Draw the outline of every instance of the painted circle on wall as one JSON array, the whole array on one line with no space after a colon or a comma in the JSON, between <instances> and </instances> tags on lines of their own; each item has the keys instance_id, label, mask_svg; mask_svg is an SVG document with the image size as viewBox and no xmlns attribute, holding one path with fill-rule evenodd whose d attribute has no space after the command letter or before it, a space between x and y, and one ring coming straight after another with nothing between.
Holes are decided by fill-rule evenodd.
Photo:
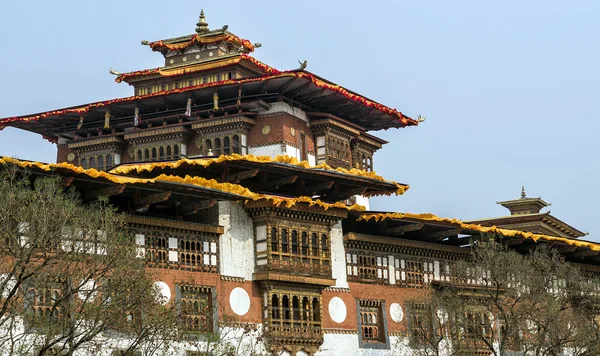
<instances>
[{"instance_id":1,"label":"painted circle on wall","mask_svg":"<svg viewBox=\"0 0 600 356\"><path fill-rule=\"evenodd\" d=\"M238 315L241 316L245 315L249 311L250 305L250 299L248 293L243 288L237 287L231 291L229 299L231 309Z\"/></svg>"},{"instance_id":2,"label":"painted circle on wall","mask_svg":"<svg viewBox=\"0 0 600 356\"><path fill-rule=\"evenodd\" d=\"M170 301L171 297L171 291L169 287L166 283L161 281L158 281L154 283L154 287L156 288L157 292L157 302L162 305L165 305Z\"/></svg>"},{"instance_id":3,"label":"painted circle on wall","mask_svg":"<svg viewBox=\"0 0 600 356\"><path fill-rule=\"evenodd\" d=\"M75 158L75 154L71 152L71 154L70 152L67 156L67 160L69 161L73 161Z\"/></svg>"},{"instance_id":4,"label":"painted circle on wall","mask_svg":"<svg viewBox=\"0 0 600 356\"><path fill-rule=\"evenodd\" d=\"M269 125L264 125L262 128L262 132L265 136L266 135L270 133L270 129L271 129Z\"/></svg>"},{"instance_id":5,"label":"painted circle on wall","mask_svg":"<svg viewBox=\"0 0 600 356\"><path fill-rule=\"evenodd\" d=\"M330 318L337 323L341 323L345 321L347 313L346 305L342 299L336 296L331 299L328 306Z\"/></svg>"},{"instance_id":6,"label":"painted circle on wall","mask_svg":"<svg viewBox=\"0 0 600 356\"><path fill-rule=\"evenodd\" d=\"M402 321L404 316L403 310L400 304L398 303L392 303L390 306L390 314L391 318L394 322L398 323Z\"/></svg>"}]
</instances>

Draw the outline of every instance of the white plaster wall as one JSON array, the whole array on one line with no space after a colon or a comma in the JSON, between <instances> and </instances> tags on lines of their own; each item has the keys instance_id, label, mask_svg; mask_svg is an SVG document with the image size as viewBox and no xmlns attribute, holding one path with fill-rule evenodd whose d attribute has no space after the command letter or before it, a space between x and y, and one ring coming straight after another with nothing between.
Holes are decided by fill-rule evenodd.
<instances>
[{"instance_id":1,"label":"white plaster wall","mask_svg":"<svg viewBox=\"0 0 600 356\"><path fill-rule=\"evenodd\" d=\"M249 154L255 155L258 156L266 156L275 157L279 155L285 154L285 151L282 150L282 148L281 144L277 144L273 145L264 146L256 147L250 147L249 150Z\"/></svg>"},{"instance_id":2,"label":"white plaster wall","mask_svg":"<svg viewBox=\"0 0 600 356\"><path fill-rule=\"evenodd\" d=\"M224 227L224 232L220 237L219 241L220 271L221 275L241 277L251 281L254 271L254 244L253 240L254 234L252 221L240 203L224 201L219 203L219 224Z\"/></svg>"},{"instance_id":3,"label":"white plaster wall","mask_svg":"<svg viewBox=\"0 0 600 356\"><path fill-rule=\"evenodd\" d=\"M314 166L316 165L316 160L315 155L308 154L308 161L309 165Z\"/></svg>"},{"instance_id":4,"label":"white plaster wall","mask_svg":"<svg viewBox=\"0 0 600 356\"><path fill-rule=\"evenodd\" d=\"M267 110L263 110L259 111L259 115L264 115L269 114L280 113L282 112L287 113L295 117L308 123L308 119L306 113L302 110L298 108L293 107L288 104L284 102L276 102L271 104L271 107Z\"/></svg>"},{"instance_id":5,"label":"white plaster wall","mask_svg":"<svg viewBox=\"0 0 600 356\"><path fill-rule=\"evenodd\" d=\"M365 206L366 210L370 210L370 207L369 198L366 197L361 195L357 195L356 198L356 203L360 205Z\"/></svg>"},{"instance_id":6,"label":"white plaster wall","mask_svg":"<svg viewBox=\"0 0 600 356\"><path fill-rule=\"evenodd\" d=\"M335 356L339 355L350 356L373 356L377 355L388 356L406 356L413 355L412 350L408 347L408 343L404 338L390 337L390 349L377 349L359 348L358 334L332 334L324 333L324 343L315 355L316 356Z\"/></svg>"},{"instance_id":7,"label":"white plaster wall","mask_svg":"<svg viewBox=\"0 0 600 356\"><path fill-rule=\"evenodd\" d=\"M336 281L335 287L344 288L348 288L345 253L341 220L332 227L330 232L331 240L331 250L332 272L332 276Z\"/></svg>"},{"instance_id":8,"label":"white plaster wall","mask_svg":"<svg viewBox=\"0 0 600 356\"><path fill-rule=\"evenodd\" d=\"M299 149L292 146L286 145L285 146L286 150L285 154L288 156L296 158L296 159L300 160L301 156L300 155L300 151Z\"/></svg>"}]
</instances>

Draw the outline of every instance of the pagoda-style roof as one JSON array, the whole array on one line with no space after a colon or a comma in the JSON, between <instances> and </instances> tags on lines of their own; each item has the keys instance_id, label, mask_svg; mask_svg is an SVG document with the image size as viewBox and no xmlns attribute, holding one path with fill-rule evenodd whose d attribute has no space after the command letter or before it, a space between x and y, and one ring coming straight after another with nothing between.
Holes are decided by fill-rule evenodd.
<instances>
[{"instance_id":1,"label":"pagoda-style roof","mask_svg":"<svg viewBox=\"0 0 600 356\"><path fill-rule=\"evenodd\" d=\"M367 131L418 125L418 121L404 115L400 112L378 103L308 72L299 70L266 75L256 78L234 79L169 90L138 96L134 96L102 101L34 114L0 119L0 127L10 126L41 134L55 140L60 134L76 131L78 124L83 116L86 129L103 130L106 110L112 112L111 128L120 131L133 128L134 109L138 107L142 118L152 117L169 114L178 114L182 119L190 121L201 119L200 115L184 119L187 100L191 98L194 104L192 108L194 112L204 111L206 115L224 114L213 110L213 95L217 90L222 108L229 104L234 109L239 99L241 105L257 101L270 102L287 99L309 112L327 112L364 127Z\"/></svg>"},{"instance_id":2,"label":"pagoda-style roof","mask_svg":"<svg viewBox=\"0 0 600 356\"><path fill-rule=\"evenodd\" d=\"M226 30L229 27L226 25L218 29L210 30L202 9L196 27L196 33L188 35L151 42L146 41L142 41L142 44L147 45L154 51L158 51L165 54L169 51L184 51L191 46L204 45L221 42L226 42L235 45L240 46L240 52L248 53L254 51L255 47L250 41L241 38Z\"/></svg>"},{"instance_id":3,"label":"pagoda-style roof","mask_svg":"<svg viewBox=\"0 0 600 356\"><path fill-rule=\"evenodd\" d=\"M380 243L389 243L394 244L394 240L406 240L433 243L451 248L458 247L470 247L472 242L482 238L482 234L490 233L498 235L504 243L522 252L528 252L543 244L558 251L568 260L572 262L600 265L600 244L590 241L585 241L515 230L499 228L495 226L486 227L481 225L463 222L457 219L439 217L432 214L420 214L364 211L366 212L350 212L349 219L344 221L344 235L351 233L370 237Z\"/></svg>"},{"instance_id":4,"label":"pagoda-style roof","mask_svg":"<svg viewBox=\"0 0 600 356\"><path fill-rule=\"evenodd\" d=\"M516 228L524 230L537 230L546 234L556 236L568 238L578 238L586 235L587 234L551 215L549 210L548 212L528 214L520 214L514 215L480 219L469 221L467 223L478 224L485 226L496 226L508 228Z\"/></svg>"},{"instance_id":5,"label":"pagoda-style roof","mask_svg":"<svg viewBox=\"0 0 600 356\"><path fill-rule=\"evenodd\" d=\"M368 172L356 169L347 170L342 168L333 169L323 164L316 167L309 166L306 162L299 162L294 158L286 156L271 157L233 154L216 157L208 157L196 159L186 159L148 163L132 163L119 165L111 170L112 173L143 178L151 178L164 174L182 177L189 176L199 176L218 181L235 183L247 188L253 192L267 194L296 197L305 196L313 197L318 196L320 200L332 202L347 199L356 194L368 196L398 194L402 194L408 189L407 185L385 180L373 172Z\"/></svg>"},{"instance_id":6,"label":"pagoda-style roof","mask_svg":"<svg viewBox=\"0 0 600 356\"><path fill-rule=\"evenodd\" d=\"M258 73L265 74L273 74L280 73L280 71L259 61L252 57L246 54L236 54L231 56L216 58L216 59L195 64L175 67L161 67L153 69L148 69L119 74L115 79L116 83L127 82L138 80L146 80L158 78L173 78L214 69L223 68L239 64L252 69Z\"/></svg>"}]
</instances>

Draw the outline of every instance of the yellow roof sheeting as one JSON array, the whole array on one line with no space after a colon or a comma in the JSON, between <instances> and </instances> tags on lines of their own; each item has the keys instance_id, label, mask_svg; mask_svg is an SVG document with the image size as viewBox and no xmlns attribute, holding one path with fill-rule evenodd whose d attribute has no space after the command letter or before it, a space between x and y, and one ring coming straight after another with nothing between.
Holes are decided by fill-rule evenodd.
<instances>
[{"instance_id":1,"label":"yellow roof sheeting","mask_svg":"<svg viewBox=\"0 0 600 356\"><path fill-rule=\"evenodd\" d=\"M237 154L230 154L221 156L214 158L204 158L190 159L184 158L177 161L167 162L159 162L132 164L124 165L114 168L109 172L117 174L127 174L133 171L139 173L146 172L150 172L156 168L163 169L168 168L173 169L177 168L183 164L195 165L207 167L213 164L231 161L242 161L262 163L281 163L290 165L309 170L323 170L372 179L388 183L395 184L397 189L395 195L402 195L405 191L409 189L409 186L400 184L394 181L388 181L374 172L369 172L354 168L350 169L338 168L333 168L325 163L320 164L316 166L312 166L306 161L300 161L296 158L284 155L280 155L273 158L269 156L241 155Z\"/></svg>"},{"instance_id":2,"label":"yellow roof sheeting","mask_svg":"<svg viewBox=\"0 0 600 356\"><path fill-rule=\"evenodd\" d=\"M412 214L414 213L379 213L375 214L364 214L359 217L357 221L366 221L373 220L377 222L387 219L402 219L402 218L449 223L456 225L466 230L472 230L487 233L497 233L507 237L521 237L532 240L536 242L540 240L561 242L578 247L588 248L594 251L600 251L600 244L586 241L582 241L546 235L538 234L516 230L504 229L495 226L487 227L476 224L471 224L465 223L458 219L454 218L443 218L430 213Z\"/></svg>"},{"instance_id":3,"label":"yellow roof sheeting","mask_svg":"<svg viewBox=\"0 0 600 356\"><path fill-rule=\"evenodd\" d=\"M109 181L118 184L171 183L186 184L211 189L242 196L252 200L269 200L276 206L284 205L289 208L298 203L306 203L310 206L316 205L326 210L332 208L337 208L358 211L365 211L364 207L356 204L349 206L339 202L333 203L327 203L304 196L292 198L279 197L255 193L240 185L231 183L220 183L213 179L206 179L202 177L194 176L196 177L188 176L182 177L162 174L154 178L137 178L121 176L94 169L85 169L82 167L67 163L47 164L47 163L24 161L8 157L0 157L0 164L4 165L9 164L14 164L23 168L37 168L46 171L51 171L57 168L65 169L73 172L73 173L86 175L92 178L103 178Z\"/></svg>"}]
</instances>

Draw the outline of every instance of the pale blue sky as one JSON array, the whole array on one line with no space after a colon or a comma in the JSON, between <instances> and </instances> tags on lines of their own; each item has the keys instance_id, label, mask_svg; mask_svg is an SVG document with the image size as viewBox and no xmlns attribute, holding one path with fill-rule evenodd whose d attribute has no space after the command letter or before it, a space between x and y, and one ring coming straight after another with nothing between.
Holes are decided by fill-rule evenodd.
<instances>
[{"instance_id":1,"label":"pale blue sky","mask_svg":"<svg viewBox=\"0 0 600 356\"><path fill-rule=\"evenodd\" d=\"M410 184L411 188L404 196L373 199L372 209L431 213L465 219L503 215L508 212L494 202L518 197L523 184L530 196L541 196L552 205L552 214L590 234L589 239L600 241L600 223L597 206L600 196L595 185L599 178L600 88L600 1L424 1L253 1L42 1L4 2L0 9L0 38L2 42L0 98L0 117L26 114L133 94L130 86L114 83L114 77L107 73L110 66L121 72L161 66L162 56L139 44L141 39L154 40L192 33L200 10L204 8L211 28L228 24L230 32L264 45L253 56L279 69L294 69L300 60L308 60L308 70L412 116L427 115L427 121L420 126L373 133L391 142L375 156L375 170L387 178ZM0 154L54 163L55 147L38 136L10 128L0 132Z\"/></svg>"}]
</instances>

